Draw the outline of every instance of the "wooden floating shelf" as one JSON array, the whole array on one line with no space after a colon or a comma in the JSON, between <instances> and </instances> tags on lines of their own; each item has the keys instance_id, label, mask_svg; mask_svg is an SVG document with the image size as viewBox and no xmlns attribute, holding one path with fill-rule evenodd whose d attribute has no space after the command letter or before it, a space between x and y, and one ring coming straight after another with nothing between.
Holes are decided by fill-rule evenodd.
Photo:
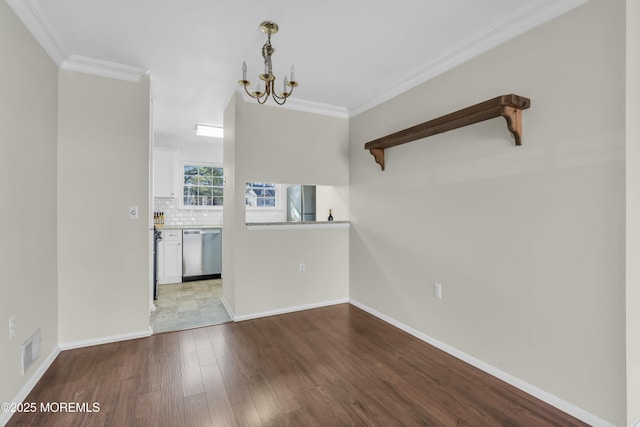
<instances>
[{"instance_id":1,"label":"wooden floating shelf","mask_svg":"<svg viewBox=\"0 0 640 427\"><path fill-rule=\"evenodd\" d=\"M508 129L514 137L516 146L520 146L522 142L522 122L521 111L530 108L530 99L512 94L500 96L440 117L386 136L366 143L364 149L369 150L384 172L384 150L388 148L403 144L473 124L501 116L506 119Z\"/></svg>"}]
</instances>

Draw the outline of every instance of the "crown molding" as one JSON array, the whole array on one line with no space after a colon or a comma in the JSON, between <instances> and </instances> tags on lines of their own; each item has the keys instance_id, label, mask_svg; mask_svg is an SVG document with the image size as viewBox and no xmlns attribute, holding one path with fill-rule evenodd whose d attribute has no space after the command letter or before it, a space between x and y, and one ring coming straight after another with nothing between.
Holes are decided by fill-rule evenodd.
<instances>
[{"instance_id":1,"label":"crown molding","mask_svg":"<svg viewBox=\"0 0 640 427\"><path fill-rule=\"evenodd\" d=\"M78 55L71 55L60 64L61 69L85 73L105 77L132 82L137 82L150 72L146 69L112 62Z\"/></svg>"},{"instance_id":2,"label":"crown molding","mask_svg":"<svg viewBox=\"0 0 640 427\"><path fill-rule=\"evenodd\" d=\"M60 42L55 35L51 27L45 17L44 13L36 0L6 0L8 4L30 32L36 40L56 64L60 66L68 55Z\"/></svg>"},{"instance_id":3,"label":"crown molding","mask_svg":"<svg viewBox=\"0 0 640 427\"><path fill-rule=\"evenodd\" d=\"M317 114L332 117L349 119L349 116L346 107L309 101L296 98L288 98L285 105L280 105L267 101L266 105L297 111ZM256 103L255 99L251 97L242 89L238 88L237 90L241 95L244 101L250 103Z\"/></svg>"},{"instance_id":4,"label":"crown molding","mask_svg":"<svg viewBox=\"0 0 640 427\"><path fill-rule=\"evenodd\" d=\"M345 107L291 98L281 108L340 118L354 117L419 85L533 28L559 16L589 1L590 0L537 0L518 10L493 26L484 29L468 38L406 77L400 83L390 87L378 94L357 104ZM5 0L46 52L60 68L127 81L136 82L150 72L145 69L77 55L68 55L49 24L37 0ZM244 101L249 102L253 100L241 90Z\"/></svg>"},{"instance_id":5,"label":"crown molding","mask_svg":"<svg viewBox=\"0 0 640 427\"><path fill-rule=\"evenodd\" d=\"M9 5L40 45L57 65L62 69L74 71L133 82L137 82L144 76L148 74L148 70L145 69L77 55L69 55L45 17L44 13L37 0L6 0Z\"/></svg>"},{"instance_id":6,"label":"crown molding","mask_svg":"<svg viewBox=\"0 0 640 427\"><path fill-rule=\"evenodd\" d=\"M538 0L524 6L495 24L480 31L467 38L405 78L399 83L389 88L361 103L346 107L301 100L297 98L290 98L285 105L278 107L294 110L342 118L348 118L353 117L379 105L439 75L444 73L469 60L484 53L509 40L570 11L590 0ZM238 88L245 102L252 102L252 98L243 91Z\"/></svg>"},{"instance_id":7,"label":"crown molding","mask_svg":"<svg viewBox=\"0 0 640 427\"><path fill-rule=\"evenodd\" d=\"M555 18L585 3L590 0L539 0L529 4L503 19L496 24L486 28L459 43L451 49L444 52L438 57L404 79L398 84L359 104L347 107L348 116L353 117L379 105L471 59L521 34Z\"/></svg>"}]
</instances>

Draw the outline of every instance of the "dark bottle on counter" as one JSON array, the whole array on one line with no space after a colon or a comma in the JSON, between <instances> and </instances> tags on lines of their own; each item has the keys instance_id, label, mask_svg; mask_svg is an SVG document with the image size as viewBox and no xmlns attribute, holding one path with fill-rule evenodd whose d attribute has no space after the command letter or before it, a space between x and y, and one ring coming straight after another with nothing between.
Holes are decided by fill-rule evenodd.
<instances>
[{"instance_id":1,"label":"dark bottle on counter","mask_svg":"<svg viewBox=\"0 0 640 427\"><path fill-rule=\"evenodd\" d=\"M329 209L329 212L328 221L333 221L332 209Z\"/></svg>"}]
</instances>

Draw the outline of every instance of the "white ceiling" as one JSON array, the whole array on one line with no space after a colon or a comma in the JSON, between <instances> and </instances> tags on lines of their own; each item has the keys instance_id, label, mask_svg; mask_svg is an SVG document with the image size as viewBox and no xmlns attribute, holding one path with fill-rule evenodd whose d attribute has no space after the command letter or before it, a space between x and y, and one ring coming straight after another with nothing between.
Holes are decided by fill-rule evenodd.
<instances>
[{"instance_id":1,"label":"white ceiling","mask_svg":"<svg viewBox=\"0 0 640 427\"><path fill-rule=\"evenodd\" d=\"M294 63L299 84L287 107L347 117L355 115L460 63L512 37L582 4L586 0L399 0L389 1L353 0L325 0L320 2L287 0L6 0L60 66L73 55L141 68L150 72L154 102L154 123L156 137L194 140L195 123L222 125L224 108L238 85L243 59L248 63L248 79L255 82L262 65L260 50L267 37L258 28L260 21L273 20L281 30L272 36L274 72L279 83Z\"/></svg>"}]
</instances>

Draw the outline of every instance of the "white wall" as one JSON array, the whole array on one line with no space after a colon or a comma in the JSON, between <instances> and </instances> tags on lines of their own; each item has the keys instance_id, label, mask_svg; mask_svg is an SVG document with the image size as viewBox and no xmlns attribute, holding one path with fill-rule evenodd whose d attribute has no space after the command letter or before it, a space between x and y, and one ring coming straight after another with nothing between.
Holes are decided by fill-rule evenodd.
<instances>
[{"instance_id":1,"label":"white wall","mask_svg":"<svg viewBox=\"0 0 640 427\"><path fill-rule=\"evenodd\" d=\"M28 32L4 1L0 1L0 51L4 60L0 69L0 157L0 192L4 205L0 212L0 222L3 226L0 241L0 350L0 402L13 402L20 391L57 347L58 339L58 327L56 245L56 151L58 79L57 67ZM39 327L42 334L41 356L23 377L21 373L21 346ZM9 341L7 331L8 319L12 316L16 318L16 336ZM0 413L0 424L6 421L8 414Z\"/></svg>"},{"instance_id":2,"label":"white wall","mask_svg":"<svg viewBox=\"0 0 640 427\"><path fill-rule=\"evenodd\" d=\"M627 248L626 257L626 320L627 354L626 362L627 392L627 425L633 425L640 422L640 261L640 193L640 123L638 119L640 115L640 51L637 44L640 39L640 0L627 0L626 44L627 48L626 97L626 142L627 146L626 155L626 225Z\"/></svg>"},{"instance_id":3,"label":"white wall","mask_svg":"<svg viewBox=\"0 0 640 427\"><path fill-rule=\"evenodd\" d=\"M261 313L346 299L348 295L348 229L315 230L273 230L249 231L244 224L244 185L247 181L298 183L343 186L348 186L348 120L340 119L244 102L237 94L225 115L225 139L227 135L226 125L229 119L234 125L233 142L225 140L225 164L227 183L225 190L225 241L232 235L234 248L223 251L223 256L230 258L223 267L232 270L235 314L239 316L249 316ZM302 275L298 270L300 262L306 264L306 272ZM231 172L227 168L227 161L234 161L234 168ZM233 226L229 227L228 214L234 215ZM225 288L229 282L225 270ZM233 198L226 197L228 192L233 192Z\"/></svg>"},{"instance_id":4,"label":"white wall","mask_svg":"<svg viewBox=\"0 0 640 427\"><path fill-rule=\"evenodd\" d=\"M148 191L149 185L149 80L132 83L62 70L59 74L58 177L58 214L59 306L59 334L61 343L66 344L113 337L149 334L149 259L150 219ZM128 210L133 204L139 208L139 220L129 219Z\"/></svg>"},{"instance_id":5,"label":"white wall","mask_svg":"<svg viewBox=\"0 0 640 427\"><path fill-rule=\"evenodd\" d=\"M625 3L594 0L574 11L529 32L351 120L350 217L350 297L513 376L608 421L625 426L625 120ZM532 108L523 112L524 131L523 146L516 149L503 119L499 118L386 150L386 169L383 173L363 146L366 142L508 92L531 97ZM443 284L443 300L432 298L433 282Z\"/></svg>"},{"instance_id":6,"label":"white wall","mask_svg":"<svg viewBox=\"0 0 640 427\"><path fill-rule=\"evenodd\" d=\"M261 313L283 310L297 307L341 301L345 302L348 297L348 229L255 230L249 231L245 228L237 231L237 237L234 243L236 248L235 291L235 316L251 316ZM305 273L301 274L298 270L300 262L305 264Z\"/></svg>"}]
</instances>

